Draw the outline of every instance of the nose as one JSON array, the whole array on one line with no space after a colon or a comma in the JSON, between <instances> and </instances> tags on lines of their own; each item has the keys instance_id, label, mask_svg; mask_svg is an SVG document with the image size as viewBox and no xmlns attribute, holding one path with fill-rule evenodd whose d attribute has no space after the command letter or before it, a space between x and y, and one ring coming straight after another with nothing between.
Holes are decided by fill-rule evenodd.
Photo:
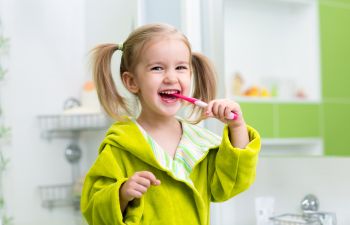
<instances>
[{"instance_id":1,"label":"nose","mask_svg":"<svg viewBox=\"0 0 350 225\"><path fill-rule=\"evenodd\" d=\"M176 71L174 70L168 70L168 72L167 70L165 74L164 81L166 83L172 83L177 82L177 78Z\"/></svg>"}]
</instances>

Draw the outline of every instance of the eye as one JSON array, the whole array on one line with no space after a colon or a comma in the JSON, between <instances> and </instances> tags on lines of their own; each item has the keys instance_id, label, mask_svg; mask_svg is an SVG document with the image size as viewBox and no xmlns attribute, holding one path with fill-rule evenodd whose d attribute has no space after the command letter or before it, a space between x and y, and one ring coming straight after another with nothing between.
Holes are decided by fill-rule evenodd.
<instances>
[{"instance_id":1,"label":"eye","mask_svg":"<svg viewBox=\"0 0 350 225\"><path fill-rule=\"evenodd\" d=\"M155 66L150 69L153 71L161 71L164 69L160 66Z\"/></svg>"},{"instance_id":2,"label":"eye","mask_svg":"<svg viewBox=\"0 0 350 225\"><path fill-rule=\"evenodd\" d=\"M177 66L176 69L179 70L186 70L189 68L187 66L181 65L182 66Z\"/></svg>"}]
</instances>

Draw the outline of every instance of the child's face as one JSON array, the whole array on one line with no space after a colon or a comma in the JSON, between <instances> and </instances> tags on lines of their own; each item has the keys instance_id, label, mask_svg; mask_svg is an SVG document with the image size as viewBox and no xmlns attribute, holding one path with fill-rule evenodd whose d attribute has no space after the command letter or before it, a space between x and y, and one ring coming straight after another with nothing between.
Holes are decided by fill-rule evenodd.
<instances>
[{"instance_id":1,"label":"child's face","mask_svg":"<svg viewBox=\"0 0 350 225\"><path fill-rule=\"evenodd\" d=\"M181 103L179 99L167 97L167 96L161 94L165 92L175 92L187 95L189 92L191 81L190 54L189 50L185 43L181 40L176 38L161 38L147 43L140 57L140 63L137 64L135 74L136 72L135 82L138 87L138 94L142 107L142 113L151 113L151 115L162 116L174 116L181 106Z\"/></svg>"}]
</instances>

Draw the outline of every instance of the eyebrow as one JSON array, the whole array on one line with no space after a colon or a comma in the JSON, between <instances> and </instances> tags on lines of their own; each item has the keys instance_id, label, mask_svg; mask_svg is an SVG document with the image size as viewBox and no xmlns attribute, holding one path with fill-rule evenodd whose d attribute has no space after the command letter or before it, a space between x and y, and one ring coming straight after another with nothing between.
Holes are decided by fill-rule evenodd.
<instances>
[{"instance_id":1,"label":"eyebrow","mask_svg":"<svg viewBox=\"0 0 350 225\"><path fill-rule=\"evenodd\" d=\"M190 62L188 61L181 61L177 64L190 64Z\"/></svg>"},{"instance_id":2,"label":"eyebrow","mask_svg":"<svg viewBox=\"0 0 350 225\"><path fill-rule=\"evenodd\" d=\"M159 61L153 61L155 62L151 62L145 65L148 66L146 67L156 64L165 64L163 62ZM190 65L190 62L188 61L180 61L175 64L185 64Z\"/></svg>"}]
</instances>

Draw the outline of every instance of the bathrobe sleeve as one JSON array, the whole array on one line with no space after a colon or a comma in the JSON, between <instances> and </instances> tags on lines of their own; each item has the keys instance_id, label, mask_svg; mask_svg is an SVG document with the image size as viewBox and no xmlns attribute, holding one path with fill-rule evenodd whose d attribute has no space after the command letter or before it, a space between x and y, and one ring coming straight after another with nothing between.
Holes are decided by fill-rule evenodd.
<instances>
[{"instance_id":1,"label":"bathrobe sleeve","mask_svg":"<svg viewBox=\"0 0 350 225\"><path fill-rule=\"evenodd\" d=\"M261 145L260 136L256 130L248 126L249 139L250 141L244 149L236 148L232 146L229 137L229 131L227 125L224 129L222 141L216 153L209 164L214 165L209 167L209 176L211 195L211 201L218 202L227 200L232 197L245 190L254 182L256 173L256 166Z\"/></svg>"},{"instance_id":2,"label":"bathrobe sleeve","mask_svg":"<svg viewBox=\"0 0 350 225\"><path fill-rule=\"evenodd\" d=\"M117 162L116 157L118 157L118 151L112 151L111 145L105 145L104 149L102 150L93 166L92 166L85 179L81 199L81 210L88 223L91 225L106 225L139 224L143 209L143 200L141 199L130 202L123 216L121 211L119 197L119 190L121 186L127 179L123 173L123 169L121 169Z\"/></svg>"}]
</instances>

